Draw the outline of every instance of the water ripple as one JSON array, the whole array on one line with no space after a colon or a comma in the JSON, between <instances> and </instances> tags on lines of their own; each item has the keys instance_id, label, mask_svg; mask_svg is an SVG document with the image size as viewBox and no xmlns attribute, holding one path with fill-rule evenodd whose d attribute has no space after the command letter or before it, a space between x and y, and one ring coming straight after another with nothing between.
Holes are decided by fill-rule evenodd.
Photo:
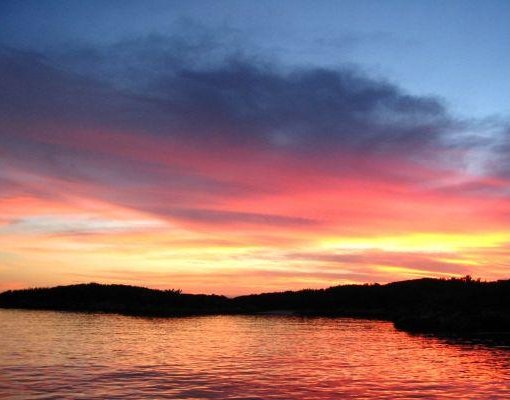
<instances>
[{"instance_id":1,"label":"water ripple","mask_svg":"<svg viewBox=\"0 0 510 400\"><path fill-rule=\"evenodd\" d=\"M405 399L428 398L455 399L510 399L510 350L503 346L486 346L481 343L410 335L395 330L390 323L348 319L306 318L267 316L254 317L230 316L163 319L132 318L114 315L0 310L0 399L286 399Z\"/></svg>"}]
</instances>

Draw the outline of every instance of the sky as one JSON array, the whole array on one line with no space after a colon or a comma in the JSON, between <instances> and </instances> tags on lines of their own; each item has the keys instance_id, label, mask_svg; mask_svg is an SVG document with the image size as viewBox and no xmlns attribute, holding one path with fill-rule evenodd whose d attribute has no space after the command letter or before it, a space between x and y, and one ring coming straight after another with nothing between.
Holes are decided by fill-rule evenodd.
<instances>
[{"instance_id":1,"label":"sky","mask_svg":"<svg viewBox=\"0 0 510 400\"><path fill-rule=\"evenodd\" d=\"M489 280L510 278L510 1L256 1L1 1L0 6L0 290L88 282L120 283L196 293L240 294L430 277L471 276Z\"/></svg>"}]
</instances>

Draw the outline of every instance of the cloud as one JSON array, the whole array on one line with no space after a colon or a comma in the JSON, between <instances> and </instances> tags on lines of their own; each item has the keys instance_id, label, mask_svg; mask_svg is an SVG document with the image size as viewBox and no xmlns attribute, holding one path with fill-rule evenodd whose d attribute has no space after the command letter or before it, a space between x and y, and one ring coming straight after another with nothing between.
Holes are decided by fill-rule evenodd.
<instances>
[{"instance_id":1,"label":"cloud","mask_svg":"<svg viewBox=\"0 0 510 400\"><path fill-rule=\"evenodd\" d=\"M395 84L368 76L352 65L330 69L314 67L290 68L244 50L222 47L220 38L207 36L167 37L153 35L102 46L77 46L38 53L7 48L0 49L0 95L11 100L0 103L0 115L5 122L0 129L0 142L5 170L30 172L38 178L11 172L1 177L12 187L17 184L39 196L73 192L180 221L222 226L229 224L287 226L318 226L316 217L307 213L294 214L272 202L265 211L245 200L296 194L307 191L323 192L326 184L343 196L342 185L350 185L360 192L352 196L361 199L369 193L364 186L393 191L409 193L412 189L449 195L445 188L442 193L432 184L456 168L468 150L476 153L481 146L459 136L458 131L466 128L466 122L458 121L437 98L410 95ZM490 145L484 144L499 161L489 166L487 174L506 175L505 140L493 141ZM497 182L486 189L468 181L453 185L455 194L492 191L505 195ZM395 213L386 213L372 207L345 218L353 227L362 214L393 218ZM443 187L452 187L452 182L443 182ZM339 201L339 207L345 207L345 200Z\"/></svg>"},{"instance_id":2,"label":"cloud","mask_svg":"<svg viewBox=\"0 0 510 400\"><path fill-rule=\"evenodd\" d=\"M490 165L491 169L495 171L496 175L506 179L508 184L508 188L510 189L510 124L507 124L501 131L494 145L492 150L493 158Z\"/></svg>"},{"instance_id":3,"label":"cloud","mask_svg":"<svg viewBox=\"0 0 510 400\"><path fill-rule=\"evenodd\" d=\"M437 273L452 274L468 274L473 267L460 261L455 261L456 255L452 261L452 253L447 253L399 252L382 251L374 249L369 249L361 252L336 254L333 252L315 252L293 253L288 254L284 257L290 260L306 260L312 262L322 262L333 265L341 265L354 267L355 271L360 272L360 266L371 269L375 266L390 267L397 267L405 269L421 271L432 275ZM441 261L444 259L449 259L449 261Z\"/></svg>"},{"instance_id":4,"label":"cloud","mask_svg":"<svg viewBox=\"0 0 510 400\"><path fill-rule=\"evenodd\" d=\"M396 152L405 147L423 148L448 130L454 122L438 99L408 95L395 85L365 76L354 68L325 69L312 67L292 70L238 53L226 54L221 58L215 55L215 43L189 43L184 40L152 36L142 40L120 43L112 47L76 50L59 57L4 49L0 54L0 71L4 77L1 91L12 100L0 107L0 112L12 119L33 120L84 127L99 126L104 129L137 130L139 134L162 135L220 145L235 144L257 146L259 150L270 148L304 151L322 149L363 152L378 151Z\"/></svg>"},{"instance_id":5,"label":"cloud","mask_svg":"<svg viewBox=\"0 0 510 400\"><path fill-rule=\"evenodd\" d=\"M234 225L239 224L258 224L265 225L288 226L309 226L318 225L319 222L311 219L279 215L243 212L222 211L203 209L174 209L169 211L170 215L186 221L199 222L205 223Z\"/></svg>"}]
</instances>

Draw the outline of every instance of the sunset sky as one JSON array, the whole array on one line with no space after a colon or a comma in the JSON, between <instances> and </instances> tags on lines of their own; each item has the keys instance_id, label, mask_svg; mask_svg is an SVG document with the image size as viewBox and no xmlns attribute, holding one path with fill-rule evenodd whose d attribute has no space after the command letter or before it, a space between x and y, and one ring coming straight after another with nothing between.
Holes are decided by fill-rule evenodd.
<instances>
[{"instance_id":1,"label":"sunset sky","mask_svg":"<svg viewBox=\"0 0 510 400\"><path fill-rule=\"evenodd\" d=\"M13 288L89 282L118 283L231 295L291 289L328 287L337 284L384 282L422 277L474 276L489 280L510 278L510 1L453 1L4 1L0 2L0 291Z\"/></svg>"}]
</instances>

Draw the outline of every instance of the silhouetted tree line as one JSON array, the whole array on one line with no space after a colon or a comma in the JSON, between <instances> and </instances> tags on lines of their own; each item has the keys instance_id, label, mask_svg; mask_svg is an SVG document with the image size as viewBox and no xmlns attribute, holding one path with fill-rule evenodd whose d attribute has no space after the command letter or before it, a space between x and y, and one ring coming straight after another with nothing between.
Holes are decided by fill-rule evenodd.
<instances>
[{"instance_id":1,"label":"silhouetted tree line","mask_svg":"<svg viewBox=\"0 0 510 400\"><path fill-rule=\"evenodd\" d=\"M219 314L251 314L289 311L300 316L339 316L377 318L394 321L396 327L410 331L433 332L510 331L510 280L485 282L467 276L459 279L432 279L428 278L397 282L383 285L375 284L334 286L326 289L291 291L242 296L231 298L215 295L198 295L184 294L177 290L158 290L122 285L103 285L95 283L48 288L8 291L0 294L0 307L76 311L107 312L146 316L173 316Z\"/></svg>"},{"instance_id":2,"label":"silhouetted tree line","mask_svg":"<svg viewBox=\"0 0 510 400\"><path fill-rule=\"evenodd\" d=\"M140 287L125 285L109 285L94 283L41 288L8 291L0 294L0 307L9 308L43 309L48 310L102 312L112 312L133 315L160 316L170 316L219 313L223 311L228 303L228 298L224 296L210 295L198 295L184 294L179 290L156 290Z\"/></svg>"}]
</instances>

